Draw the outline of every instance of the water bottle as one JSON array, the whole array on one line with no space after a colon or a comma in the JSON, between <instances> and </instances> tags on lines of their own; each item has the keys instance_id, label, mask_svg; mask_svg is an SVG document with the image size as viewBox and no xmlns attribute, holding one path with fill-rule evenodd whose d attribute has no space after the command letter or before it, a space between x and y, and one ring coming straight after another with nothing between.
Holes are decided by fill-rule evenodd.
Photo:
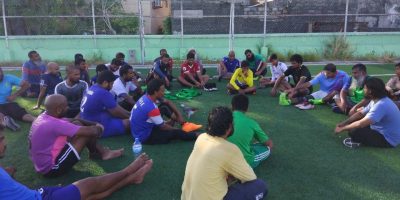
<instances>
[{"instance_id":1,"label":"water bottle","mask_svg":"<svg viewBox=\"0 0 400 200\"><path fill-rule=\"evenodd\" d=\"M142 150L142 145L139 139L140 138L135 138L135 140L132 147L132 150L135 156L136 157L137 157L141 154Z\"/></svg>"}]
</instances>

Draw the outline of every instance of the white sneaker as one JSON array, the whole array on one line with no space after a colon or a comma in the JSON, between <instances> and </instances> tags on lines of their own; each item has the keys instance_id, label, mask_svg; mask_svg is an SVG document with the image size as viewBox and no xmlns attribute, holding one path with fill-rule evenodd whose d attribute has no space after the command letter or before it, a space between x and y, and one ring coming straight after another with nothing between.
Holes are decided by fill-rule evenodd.
<instances>
[{"instance_id":1,"label":"white sneaker","mask_svg":"<svg viewBox=\"0 0 400 200\"><path fill-rule=\"evenodd\" d=\"M305 103L299 103L301 104L296 104L295 107L299 108L305 105L303 104Z\"/></svg>"},{"instance_id":2,"label":"white sneaker","mask_svg":"<svg viewBox=\"0 0 400 200\"><path fill-rule=\"evenodd\" d=\"M346 138L343 140L343 144L347 147L352 148L356 148L361 146L361 143L353 142L351 138L349 136L348 138Z\"/></svg>"},{"instance_id":3,"label":"white sneaker","mask_svg":"<svg viewBox=\"0 0 400 200\"><path fill-rule=\"evenodd\" d=\"M310 104L306 105L302 105L298 107L299 109L304 110L309 110L314 108L314 105Z\"/></svg>"}]
</instances>

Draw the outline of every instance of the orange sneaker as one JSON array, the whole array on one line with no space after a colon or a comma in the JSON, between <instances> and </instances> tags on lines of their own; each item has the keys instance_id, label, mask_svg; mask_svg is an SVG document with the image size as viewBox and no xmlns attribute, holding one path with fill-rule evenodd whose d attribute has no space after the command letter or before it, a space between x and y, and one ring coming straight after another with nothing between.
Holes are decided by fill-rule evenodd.
<instances>
[{"instance_id":1,"label":"orange sneaker","mask_svg":"<svg viewBox=\"0 0 400 200\"><path fill-rule=\"evenodd\" d=\"M189 122L185 122L182 126L182 130L188 133L189 132L195 131L203 127L201 126L203 125L199 125Z\"/></svg>"}]
</instances>

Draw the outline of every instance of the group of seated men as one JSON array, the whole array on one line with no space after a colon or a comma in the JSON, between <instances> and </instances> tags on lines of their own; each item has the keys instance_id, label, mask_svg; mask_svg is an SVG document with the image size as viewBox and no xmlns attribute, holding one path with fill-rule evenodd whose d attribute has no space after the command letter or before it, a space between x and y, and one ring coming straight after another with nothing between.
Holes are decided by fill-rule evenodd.
<instances>
[{"instance_id":1,"label":"group of seated men","mask_svg":"<svg viewBox=\"0 0 400 200\"><path fill-rule=\"evenodd\" d=\"M336 69L335 64L327 64L321 73L312 78L300 55L296 54L290 58L292 66L288 67L273 54L268 59L271 64L272 78L265 77L267 71L266 64L262 57L246 50L246 59L240 63L232 50L220 63L218 79L230 79L227 87L229 94L240 93L232 97L231 108L217 107L212 109L208 117L208 125L205 135L194 131L202 127L186 121L173 103L164 98L166 88L171 87L173 61L163 48L148 76L146 93L132 95L139 87L140 74L136 73L131 66L125 63L123 54L119 52L110 64L96 66L96 76L90 79L86 62L80 54L75 55L75 64L67 67L65 81L61 78L58 64L51 62L47 64L47 71L41 75L39 90L34 89L31 75L22 75L28 80L22 80L12 75L4 74L0 67L0 85L2 89L0 110L3 123L0 127L0 158L4 155L5 147L3 125L15 130L19 128L13 118L33 123L28 137L30 158L36 171L46 177L55 177L67 173L80 159L80 154L84 148L88 149L90 158L107 160L122 156L124 149L112 150L99 144L98 138L120 135L130 133L144 144L165 144L174 139L196 141L186 167L181 199L263 199L267 194L267 188L264 182L256 177L252 168L256 167L270 155L273 145L272 141L254 120L246 116L249 105L249 98L244 94L255 94L254 77L259 80L259 88L271 86L271 95L275 97L279 91L288 104L294 104L300 108L311 107L315 104L331 103L335 112L347 114L351 117L337 125L334 132L339 133L349 130L349 137L343 141L344 145L353 148L361 145L380 147L396 147L400 142L399 124L400 112L394 101L398 100L400 64L396 64L396 75L385 85L382 80L368 76L365 64L353 65L351 78L344 72ZM10 178L14 171L10 168L0 168L0 196L12 199L32 199L36 196L52 199L104 198L113 192L127 185L140 183L152 166L152 161L146 154L142 154L127 168L118 172L98 177L94 177L82 180L65 187L47 187L36 190L30 190ZM184 86L203 88L209 78L201 68L194 52L190 51L181 67L181 73L178 80ZM39 109L44 100L45 111L36 118L28 113L14 101L19 94L31 97L37 95L38 99L34 109ZM29 69L22 73L35 71L41 58L36 52L30 52L29 56L32 61ZM313 86L320 84L320 90L313 93ZM12 94L12 86L20 86L19 90ZM183 128L174 128L177 123Z\"/></svg>"}]
</instances>

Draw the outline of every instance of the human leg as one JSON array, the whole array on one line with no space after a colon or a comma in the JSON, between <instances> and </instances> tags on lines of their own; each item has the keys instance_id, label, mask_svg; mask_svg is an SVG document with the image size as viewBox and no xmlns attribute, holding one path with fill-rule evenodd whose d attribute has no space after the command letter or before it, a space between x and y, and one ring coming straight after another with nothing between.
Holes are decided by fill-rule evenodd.
<instances>
[{"instance_id":1,"label":"human leg","mask_svg":"<svg viewBox=\"0 0 400 200\"><path fill-rule=\"evenodd\" d=\"M388 148L392 148L393 146L389 143L387 141L382 134L381 134L377 131L371 129L369 125L367 127L355 129L349 132L349 136L350 136L352 141L357 143L361 143L362 145L374 147Z\"/></svg>"},{"instance_id":2,"label":"human leg","mask_svg":"<svg viewBox=\"0 0 400 200\"><path fill-rule=\"evenodd\" d=\"M145 143L146 144L166 144L170 142L170 141L174 139L178 139L186 141L191 141L196 139L197 138L197 134L193 132L191 132L187 133L180 129L166 130L161 130L160 128L156 127L154 127L150 135L150 136Z\"/></svg>"},{"instance_id":3,"label":"human leg","mask_svg":"<svg viewBox=\"0 0 400 200\"><path fill-rule=\"evenodd\" d=\"M228 191L224 198L224 200L247 200L254 199L259 200L263 199L267 196L268 192L268 189L266 184L263 180L259 179L254 179L256 180L246 182L244 183L236 183L230 186L229 185Z\"/></svg>"},{"instance_id":4,"label":"human leg","mask_svg":"<svg viewBox=\"0 0 400 200\"><path fill-rule=\"evenodd\" d=\"M84 148L88 148L90 155L91 158L99 158L103 160L107 160L119 157L123 154L124 149L111 150L105 147L104 147L97 142L97 138L93 137L83 136L74 136L71 140L70 142L75 150L79 155L83 150Z\"/></svg>"},{"instance_id":5,"label":"human leg","mask_svg":"<svg viewBox=\"0 0 400 200\"><path fill-rule=\"evenodd\" d=\"M205 85L209 80L209 76L205 74L206 75L203 75L202 74L201 79Z\"/></svg>"},{"instance_id":6,"label":"human leg","mask_svg":"<svg viewBox=\"0 0 400 200\"><path fill-rule=\"evenodd\" d=\"M181 76L179 76L178 79L178 81L182 86L187 87L192 87L196 85L190 81L189 81L185 78Z\"/></svg>"},{"instance_id":7,"label":"human leg","mask_svg":"<svg viewBox=\"0 0 400 200\"><path fill-rule=\"evenodd\" d=\"M254 160L250 167L254 168L257 167L261 162L265 160L269 157L271 152L270 151L269 147L265 145L260 143L255 143L257 144L253 144L251 147L253 151L255 156L254 155Z\"/></svg>"}]
</instances>

